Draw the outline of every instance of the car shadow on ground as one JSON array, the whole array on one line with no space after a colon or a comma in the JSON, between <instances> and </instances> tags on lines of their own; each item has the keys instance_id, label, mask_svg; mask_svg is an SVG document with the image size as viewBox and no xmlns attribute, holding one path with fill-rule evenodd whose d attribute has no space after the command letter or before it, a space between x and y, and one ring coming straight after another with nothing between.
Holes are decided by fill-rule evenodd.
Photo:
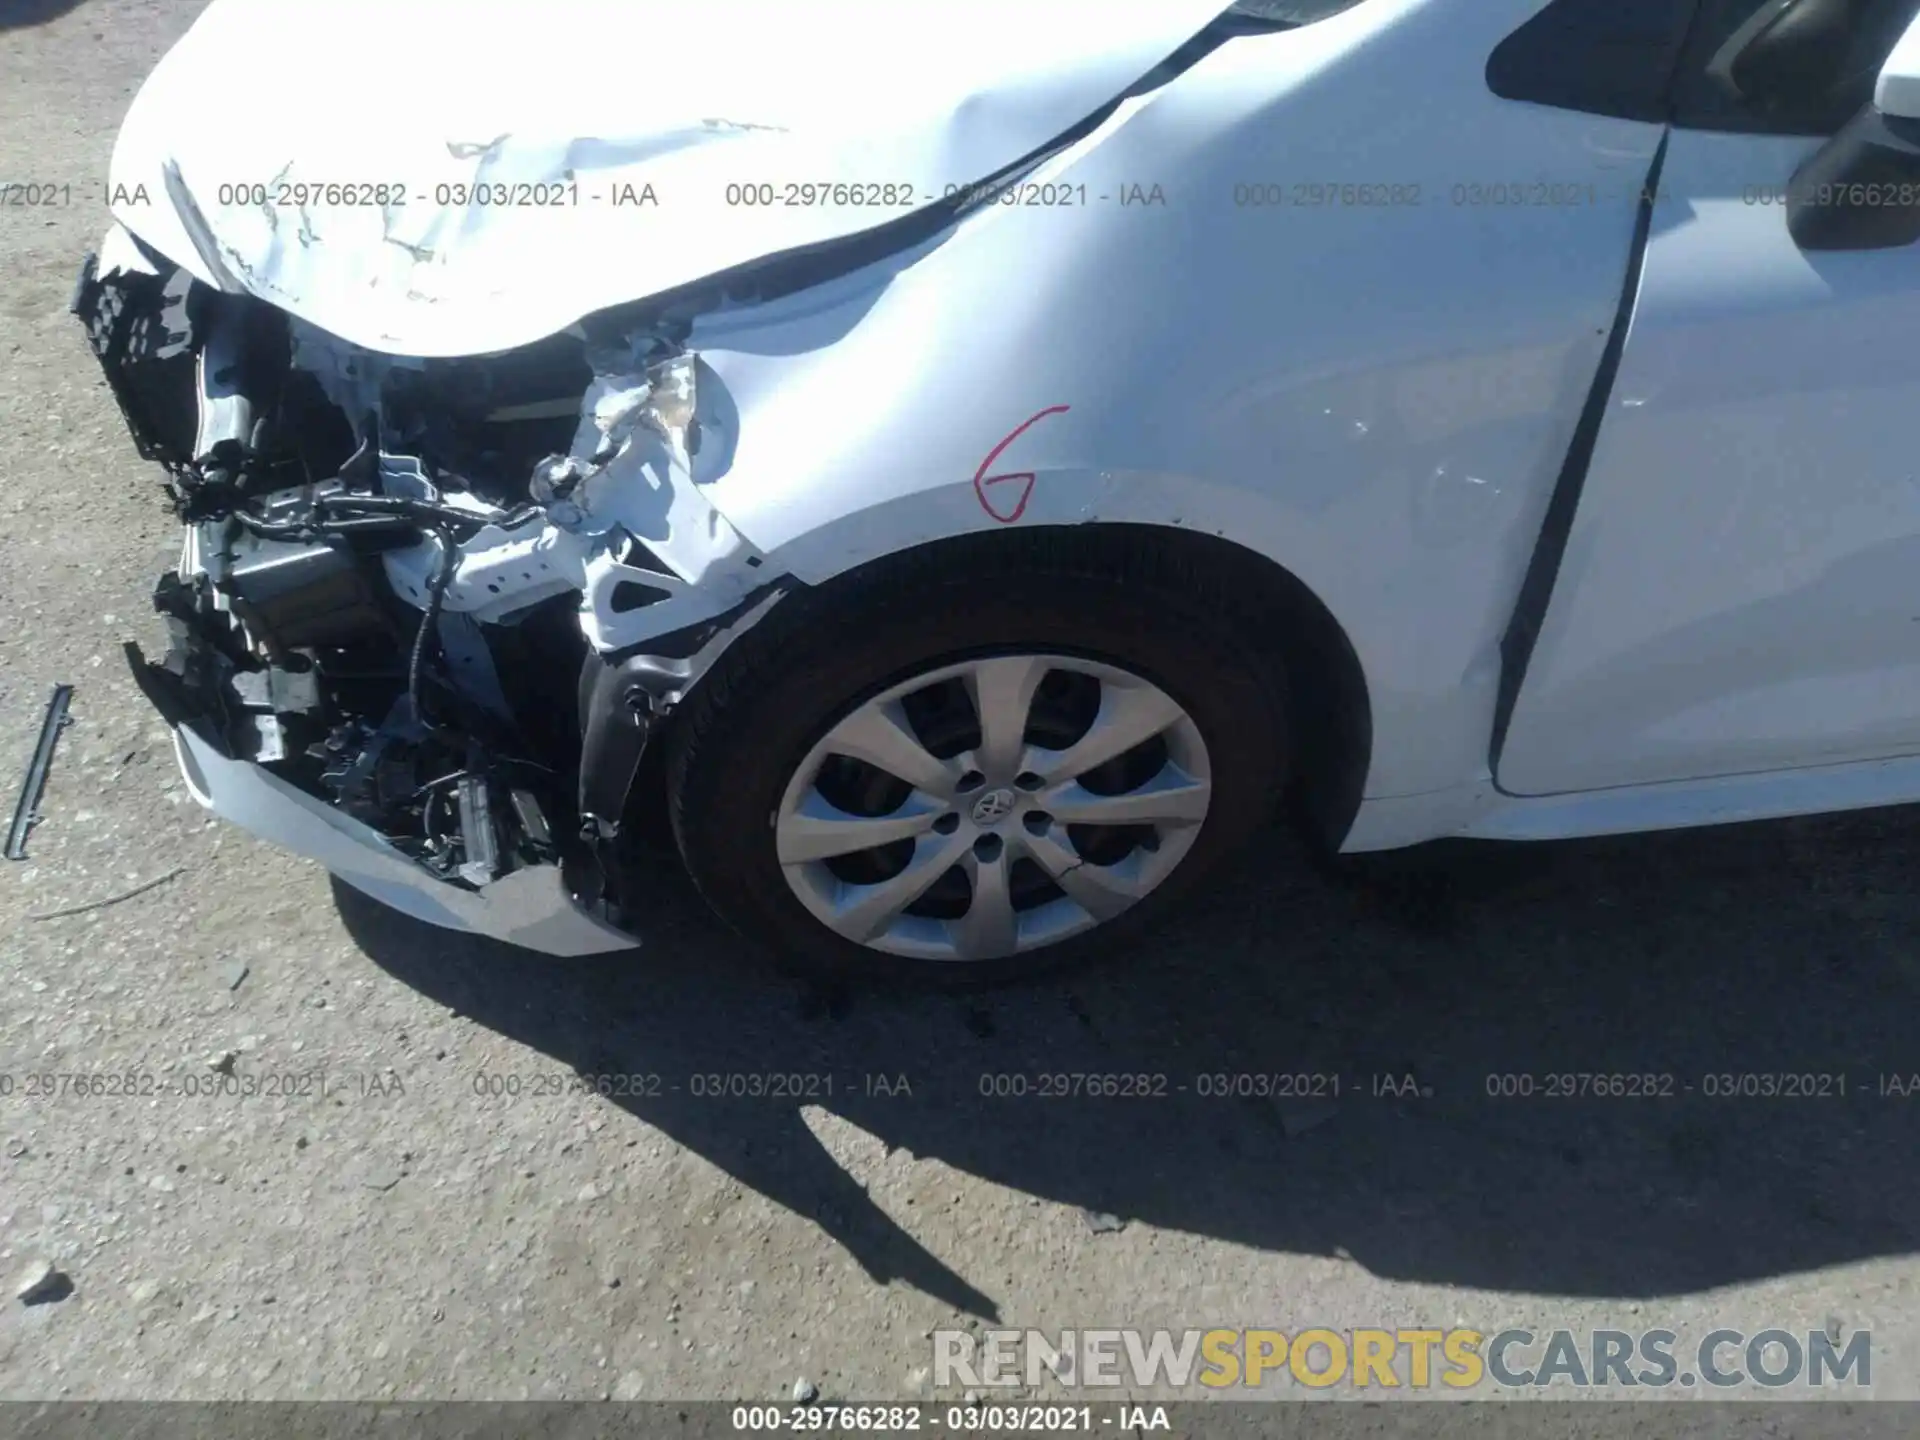
<instances>
[{"instance_id":1,"label":"car shadow on ground","mask_svg":"<svg viewBox=\"0 0 1920 1440\"><path fill-rule=\"evenodd\" d=\"M51 22L80 7L86 0L0 0L0 31L33 27Z\"/></svg>"},{"instance_id":2,"label":"car shadow on ground","mask_svg":"<svg viewBox=\"0 0 1920 1440\"><path fill-rule=\"evenodd\" d=\"M1268 1250L1347 1256L1382 1277L1561 1295L1652 1298L1920 1248L1909 1197L1920 1179L1920 1100L1882 1095L1883 1077L1920 1073L1919 808L1546 846L1450 844L1313 871L1287 835L1273 832L1172 930L1114 969L978 997L823 996L767 974L665 862L644 951L589 961L558 960L425 927L336 885L341 913L364 952L407 985L587 1074L660 1074L672 1089L618 1103L765 1196L820 1225L878 1280L900 1279L975 1314L996 1317L996 1302L919 1245L819 1146L794 1100L695 1098L693 1074L833 1074L834 1096L817 1102L886 1143L1047 1200ZM1341 1094L1331 1104L1206 1095L1208 1076L1338 1075ZM1042 1075L1165 1075L1167 1093L1153 1098L1041 1098ZM1629 1075L1665 1097L1556 1098L1550 1075ZM1811 1075L1815 1097L1714 1096L1755 1086L1710 1076ZM907 1077L912 1096L869 1094L863 1076Z\"/></svg>"}]
</instances>

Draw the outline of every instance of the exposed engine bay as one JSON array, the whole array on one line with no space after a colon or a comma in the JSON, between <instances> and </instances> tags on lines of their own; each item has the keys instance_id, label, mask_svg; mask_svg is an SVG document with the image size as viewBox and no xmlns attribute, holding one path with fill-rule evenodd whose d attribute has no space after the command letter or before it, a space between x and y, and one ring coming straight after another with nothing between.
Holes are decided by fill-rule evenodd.
<instances>
[{"instance_id":1,"label":"exposed engine bay","mask_svg":"<svg viewBox=\"0 0 1920 1440\"><path fill-rule=\"evenodd\" d=\"M169 499L187 531L180 566L154 592L171 644L157 662L128 646L138 680L165 716L228 758L253 764L371 829L436 879L476 890L528 866L561 866L574 897L619 924L622 822L649 732L730 638L777 601L788 585L698 492L698 456L727 447L726 417L702 401L701 362L683 346L683 323L604 316L520 351L455 360L411 359L362 350L254 298L216 292L117 230L102 257L89 257L73 302L143 455L165 467Z\"/></svg>"},{"instance_id":2,"label":"exposed engine bay","mask_svg":"<svg viewBox=\"0 0 1920 1440\"><path fill-rule=\"evenodd\" d=\"M204 805L432 921L535 944L491 902L538 889L539 948L580 954L625 942L635 908L627 814L650 736L722 652L801 581L746 540L706 494L730 473L740 438L739 407L692 343L697 329L723 367L725 311L754 309L931 251L978 213L1006 212L1015 185L1234 38L1292 29L1355 0L1182 0L1115 19L1091 0L1049 11L1043 27L1022 6L970 7L941 33L876 6L860 22L914 63L875 73L807 15L749 57L723 42L742 22L729 6L662 18L636 4L571 0L528 43L671 35L679 58L644 96L578 91L570 109L521 88L528 57L427 8L381 14L398 52L442 55L453 38L472 48L461 65L436 65L377 115L285 103L286 79L232 66L284 21L262 0L215 0L143 87L116 146L110 185L116 224L84 269L72 303L143 457L161 464L186 539L178 566L155 590L170 642L157 661L129 646L136 679L174 728L182 771ZM805 174L819 204L774 204L737 179ZM570 199L552 211L487 198L528 184ZM234 126L250 85L273 126ZM354 27L326 25L307 38L316 49L354 37ZM802 55L847 68L846 84L825 83ZM372 187L337 183L346 174L398 177Z\"/></svg>"}]
</instances>

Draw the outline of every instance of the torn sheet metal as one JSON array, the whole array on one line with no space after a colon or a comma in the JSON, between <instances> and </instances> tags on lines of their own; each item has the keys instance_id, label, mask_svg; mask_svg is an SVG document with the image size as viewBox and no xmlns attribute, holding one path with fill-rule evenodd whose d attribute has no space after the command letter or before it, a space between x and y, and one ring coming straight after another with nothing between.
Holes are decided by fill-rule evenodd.
<instances>
[{"instance_id":1,"label":"torn sheet metal","mask_svg":"<svg viewBox=\"0 0 1920 1440\"><path fill-rule=\"evenodd\" d=\"M445 613L499 623L555 595L580 592L580 628L595 650L611 654L695 626L734 609L777 574L702 493L696 470L702 432L720 433L721 418L700 408L696 356L680 351L647 365L597 375L582 398L578 428L570 451L538 466L530 492L540 509L486 525L460 545L440 603ZM424 607L441 564L440 540L427 539L381 557L395 594ZM438 491L411 456L381 455L381 484L384 491L489 514L492 508L464 493Z\"/></svg>"},{"instance_id":2,"label":"torn sheet metal","mask_svg":"<svg viewBox=\"0 0 1920 1440\"><path fill-rule=\"evenodd\" d=\"M774 7L751 0L560 0L478 7L452 0L340 0L314 12L292 12L278 0L214 0L136 95L114 151L109 190L115 218L209 285L252 294L360 345L397 355L454 356L509 349L557 332L589 313L677 287L765 256L858 233L930 205L1032 153L1127 89L1226 8L1220 0L1164 0L1116 7L1105 0L976 0L941 6L858 0ZM382 76L368 97L353 98L354 76Z\"/></svg>"}]
</instances>

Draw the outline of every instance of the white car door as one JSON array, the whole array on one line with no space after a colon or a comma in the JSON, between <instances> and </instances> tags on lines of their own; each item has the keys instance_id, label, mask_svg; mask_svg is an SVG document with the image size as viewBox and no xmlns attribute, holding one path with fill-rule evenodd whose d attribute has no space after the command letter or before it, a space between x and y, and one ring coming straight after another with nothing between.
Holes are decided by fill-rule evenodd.
<instances>
[{"instance_id":1,"label":"white car door","mask_svg":"<svg viewBox=\"0 0 1920 1440\"><path fill-rule=\"evenodd\" d=\"M1499 747L1496 777L1510 794L1557 793L1920 753L1920 246L1898 241L1863 250L1803 249L1790 234L1784 195L1790 176L1871 100L1874 77L1920 0L1705 0L1675 78L1675 109L1624 352L1605 404L1553 582L1524 666Z\"/></svg>"}]
</instances>

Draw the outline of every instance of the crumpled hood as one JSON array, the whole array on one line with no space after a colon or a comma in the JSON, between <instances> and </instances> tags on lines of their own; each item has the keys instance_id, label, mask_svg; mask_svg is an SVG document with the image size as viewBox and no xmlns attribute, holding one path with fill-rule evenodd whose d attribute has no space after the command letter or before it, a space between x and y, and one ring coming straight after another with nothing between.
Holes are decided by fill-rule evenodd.
<instances>
[{"instance_id":1,"label":"crumpled hood","mask_svg":"<svg viewBox=\"0 0 1920 1440\"><path fill-rule=\"evenodd\" d=\"M1228 0L808 0L334 0L313 7L276 0L214 0L136 96L116 145L109 184L114 218L203 281L260 297L357 344L396 354L452 356L513 348L551 334L598 309L659 293L760 257L870 229L1011 165L1111 101L1223 11Z\"/></svg>"}]
</instances>

